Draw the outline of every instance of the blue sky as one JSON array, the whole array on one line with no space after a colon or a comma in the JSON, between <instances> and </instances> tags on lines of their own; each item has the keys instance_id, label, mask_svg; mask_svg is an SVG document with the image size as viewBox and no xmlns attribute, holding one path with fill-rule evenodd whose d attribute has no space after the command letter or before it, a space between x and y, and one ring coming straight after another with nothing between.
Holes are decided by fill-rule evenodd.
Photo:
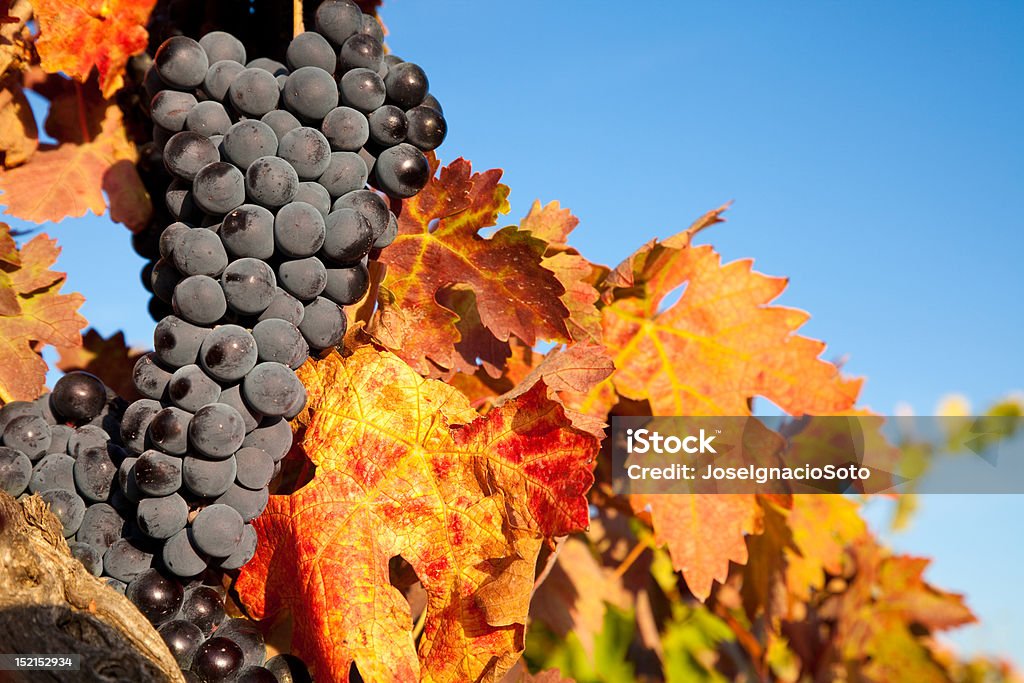
<instances>
[{"instance_id":1,"label":"blue sky","mask_svg":"<svg viewBox=\"0 0 1024 683\"><path fill-rule=\"evenodd\" d=\"M757 270L792 278L781 302L813 313L804 333L827 341L829 358L847 358L847 371L868 377L863 402L885 414L904 401L927 415L941 395L957 390L980 406L1024 386L1024 320L1019 298L1024 282L1024 223L1019 202L1024 195L1024 4L1000 2L864 3L814 2L760 3L484 3L388 2L382 10L393 52L424 65L448 117L450 134L439 154L447 161L465 155L480 169L501 167L512 190L510 223L525 213L533 199L560 200L583 220L572 242L592 258L612 265L649 237L672 235L702 213L732 198L729 221L704 234L728 260L753 256ZM934 496L926 500L911 531L890 538L895 546L937 558L928 576L945 586L969 591L969 602L986 622L954 638L965 650L1024 652L1024 592L1019 590L1024 498ZM45 228L65 245L60 267L70 272L70 288L86 293L85 315L105 334L124 328L131 342L148 345L152 327L126 230L91 218ZM881 526L885 510L872 510L872 519Z\"/></svg>"}]
</instances>

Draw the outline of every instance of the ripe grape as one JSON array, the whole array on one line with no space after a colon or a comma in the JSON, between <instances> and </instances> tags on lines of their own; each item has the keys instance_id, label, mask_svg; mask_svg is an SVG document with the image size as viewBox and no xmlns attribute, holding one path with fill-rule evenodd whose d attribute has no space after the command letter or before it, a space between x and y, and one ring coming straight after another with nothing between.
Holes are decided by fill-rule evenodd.
<instances>
[{"instance_id":1,"label":"ripe grape","mask_svg":"<svg viewBox=\"0 0 1024 683\"><path fill-rule=\"evenodd\" d=\"M121 537L124 522L122 518L113 507L105 503L100 503L88 506L76 536L77 540L104 551Z\"/></svg>"},{"instance_id":2,"label":"ripe grape","mask_svg":"<svg viewBox=\"0 0 1024 683\"><path fill-rule=\"evenodd\" d=\"M247 435L243 442L243 447L254 447L259 448L267 452L275 462L279 462L289 451L292 444L292 432L289 422L279 417L271 417L265 419L259 426Z\"/></svg>"},{"instance_id":3,"label":"ripe grape","mask_svg":"<svg viewBox=\"0 0 1024 683\"><path fill-rule=\"evenodd\" d=\"M305 203L312 206L325 218L330 211L332 201L329 193L319 182L301 182L294 200L295 203Z\"/></svg>"},{"instance_id":4,"label":"ripe grape","mask_svg":"<svg viewBox=\"0 0 1024 683\"><path fill-rule=\"evenodd\" d=\"M12 448L0 447L0 489L10 495L16 497L26 490L32 475L32 464L30 459L23 453Z\"/></svg>"},{"instance_id":5,"label":"ripe grape","mask_svg":"<svg viewBox=\"0 0 1024 683\"><path fill-rule=\"evenodd\" d=\"M55 452L59 453L67 451L69 441L75 430L67 425L58 425L50 425L51 439L50 452ZM48 396L43 396L41 402L48 407Z\"/></svg>"},{"instance_id":6,"label":"ripe grape","mask_svg":"<svg viewBox=\"0 0 1024 683\"><path fill-rule=\"evenodd\" d=\"M336 346L342 342L347 326L347 322L344 312L338 305L323 297L319 297L305 306L304 316L299 328L310 347L319 350Z\"/></svg>"},{"instance_id":7,"label":"ripe grape","mask_svg":"<svg viewBox=\"0 0 1024 683\"><path fill-rule=\"evenodd\" d=\"M256 365L257 355L256 344L251 334L238 325L229 324L218 327L207 336L202 345L199 355L200 365L206 373L219 382L233 382L241 379Z\"/></svg>"},{"instance_id":8,"label":"ripe grape","mask_svg":"<svg viewBox=\"0 0 1024 683\"><path fill-rule=\"evenodd\" d=\"M265 488L255 492L232 483L227 491L216 499L216 503L230 506L240 514L245 522L250 522L261 514L269 501L269 491Z\"/></svg>"},{"instance_id":9,"label":"ripe grape","mask_svg":"<svg viewBox=\"0 0 1024 683\"><path fill-rule=\"evenodd\" d=\"M261 157L276 155L278 148L278 137L273 128L262 121L249 119L237 122L227 130L224 137L223 148L228 160L244 172L252 162Z\"/></svg>"},{"instance_id":10,"label":"ripe grape","mask_svg":"<svg viewBox=\"0 0 1024 683\"><path fill-rule=\"evenodd\" d=\"M367 267L360 262L352 266L344 268L328 268L327 273L327 282L323 296L339 305L350 305L359 301L366 293L369 287L369 273Z\"/></svg>"},{"instance_id":11,"label":"ripe grape","mask_svg":"<svg viewBox=\"0 0 1024 683\"><path fill-rule=\"evenodd\" d=\"M336 46L342 46L347 39L359 31L362 25L362 13L356 5L346 0L326 0L317 7L315 18L316 31L326 37Z\"/></svg>"},{"instance_id":12,"label":"ripe grape","mask_svg":"<svg viewBox=\"0 0 1024 683\"><path fill-rule=\"evenodd\" d=\"M149 425L148 436L151 443L157 448L170 455L183 455L187 450L187 433L192 414L179 408L171 406L162 409L154 415ZM157 495L168 495L166 494L153 494ZM145 451L149 453L153 451Z\"/></svg>"},{"instance_id":13,"label":"ripe grape","mask_svg":"<svg viewBox=\"0 0 1024 683\"><path fill-rule=\"evenodd\" d=\"M218 402L229 406L235 409L242 418L246 433L250 432L257 427L263 416L251 409L245 402L241 394L241 384L237 383L226 388L221 392Z\"/></svg>"},{"instance_id":14,"label":"ripe grape","mask_svg":"<svg viewBox=\"0 0 1024 683\"><path fill-rule=\"evenodd\" d=\"M217 281L207 275L194 275L184 279L175 287L172 302L173 309L177 315L192 323L199 325L207 325L212 324L222 318L228 308L223 290Z\"/></svg>"},{"instance_id":15,"label":"ripe grape","mask_svg":"<svg viewBox=\"0 0 1024 683\"><path fill-rule=\"evenodd\" d=\"M219 153L215 145L204 135L189 130L177 133L171 137L164 148L163 160L168 171L175 176L185 181L192 182L200 170L210 164L219 161ZM161 255L169 256L163 252L163 235L161 235Z\"/></svg>"},{"instance_id":16,"label":"ripe grape","mask_svg":"<svg viewBox=\"0 0 1024 683\"><path fill-rule=\"evenodd\" d=\"M183 460L182 473L184 486L195 495L206 498L216 497L226 492L234 481L237 473L237 464L234 456L223 460L210 460L194 456L185 456Z\"/></svg>"},{"instance_id":17,"label":"ripe grape","mask_svg":"<svg viewBox=\"0 0 1024 683\"><path fill-rule=\"evenodd\" d=\"M42 493L46 491L63 489L70 491L75 489L73 472L74 458L62 453L49 453L40 459L34 466L29 483L29 491L33 493Z\"/></svg>"},{"instance_id":18,"label":"ripe grape","mask_svg":"<svg viewBox=\"0 0 1024 683\"><path fill-rule=\"evenodd\" d=\"M35 403L26 401L13 401L0 406L0 434L2 434L8 423L16 417L27 415L42 416L41 407Z\"/></svg>"},{"instance_id":19,"label":"ripe grape","mask_svg":"<svg viewBox=\"0 0 1024 683\"><path fill-rule=\"evenodd\" d=\"M439 114L443 115L443 110L441 105L437 98L431 94L428 93L424 99L420 106L424 106L430 108L434 110Z\"/></svg>"},{"instance_id":20,"label":"ripe grape","mask_svg":"<svg viewBox=\"0 0 1024 683\"><path fill-rule=\"evenodd\" d=\"M238 74L230 85L228 93L229 99L238 111L250 117L260 117L277 107L280 95L280 91L276 78L268 71L261 68L254 68L250 66Z\"/></svg>"},{"instance_id":21,"label":"ripe grape","mask_svg":"<svg viewBox=\"0 0 1024 683\"><path fill-rule=\"evenodd\" d=\"M256 666L261 664L265 661L266 655L265 641L261 632L249 619L233 618L228 620L218 628L216 633L218 637L226 638L237 644L244 653L244 666Z\"/></svg>"},{"instance_id":22,"label":"ripe grape","mask_svg":"<svg viewBox=\"0 0 1024 683\"><path fill-rule=\"evenodd\" d=\"M237 673L242 667L244 656L240 647L229 639L215 636L202 643L197 649L193 659L192 671L196 673L201 680L209 683L234 680Z\"/></svg>"},{"instance_id":23,"label":"ripe grape","mask_svg":"<svg viewBox=\"0 0 1024 683\"><path fill-rule=\"evenodd\" d=\"M312 205L297 201L288 204L280 209L275 220L274 232L276 245L280 253L291 258L305 258L313 255L323 246L325 237L325 222L320 212ZM276 283L271 286L271 294Z\"/></svg>"},{"instance_id":24,"label":"ripe grape","mask_svg":"<svg viewBox=\"0 0 1024 683\"><path fill-rule=\"evenodd\" d=\"M122 419L120 431L122 441L129 452L140 453L145 449L145 442L149 427L155 415L163 408L159 401L150 399L142 399L132 403L126 410Z\"/></svg>"},{"instance_id":25,"label":"ripe grape","mask_svg":"<svg viewBox=\"0 0 1024 683\"><path fill-rule=\"evenodd\" d=\"M125 595L147 618L151 623L158 626L171 619L179 612L182 603L184 591L179 582L163 576L157 569L146 569L133 578L129 583Z\"/></svg>"},{"instance_id":26,"label":"ripe grape","mask_svg":"<svg viewBox=\"0 0 1024 683\"><path fill-rule=\"evenodd\" d=\"M303 304L279 286L276 289L274 298L271 303L267 308L259 317L259 321L277 318L288 321L297 326L301 322L304 312Z\"/></svg>"},{"instance_id":27,"label":"ripe grape","mask_svg":"<svg viewBox=\"0 0 1024 683\"><path fill-rule=\"evenodd\" d=\"M68 442L66 448L66 452L70 455L77 458L86 450L99 447L106 450L107 444L109 437L105 430L92 424L87 424L80 427L76 428L68 438ZM57 452L51 445L50 452Z\"/></svg>"},{"instance_id":28,"label":"ripe grape","mask_svg":"<svg viewBox=\"0 0 1024 683\"><path fill-rule=\"evenodd\" d=\"M284 289L297 298L304 301L312 300L322 292L326 284L326 270L322 262L314 257L304 259L285 261L278 267L278 281Z\"/></svg>"},{"instance_id":29,"label":"ripe grape","mask_svg":"<svg viewBox=\"0 0 1024 683\"><path fill-rule=\"evenodd\" d=\"M395 105L387 104L376 109L368 115L369 131L370 139L377 144L384 146L392 146L404 141L407 133L408 123L404 111Z\"/></svg>"},{"instance_id":30,"label":"ripe grape","mask_svg":"<svg viewBox=\"0 0 1024 683\"><path fill-rule=\"evenodd\" d=\"M202 342L210 330L200 327L174 316L169 316L164 318L157 324L154 335L154 348L157 359L167 367L178 368L195 362Z\"/></svg>"},{"instance_id":31,"label":"ripe grape","mask_svg":"<svg viewBox=\"0 0 1024 683\"><path fill-rule=\"evenodd\" d=\"M233 553L219 562L218 567L225 570L239 569L246 564L255 556L258 538L255 530L251 524L246 523L243 532L243 536L234 553Z\"/></svg>"},{"instance_id":32,"label":"ripe grape","mask_svg":"<svg viewBox=\"0 0 1024 683\"><path fill-rule=\"evenodd\" d=\"M205 405L216 401L220 394L222 388L196 364L190 364L177 369L171 376L167 388L167 395L173 405L183 410L193 413Z\"/></svg>"},{"instance_id":33,"label":"ripe grape","mask_svg":"<svg viewBox=\"0 0 1024 683\"><path fill-rule=\"evenodd\" d=\"M122 461L119 467L117 476L118 480L119 490L127 500L133 503L137 503L145 496L137 486L134 466L138 459L137 457L128 457ZM112 497L111 501L114 502Z\"/></svg>"},{"instance_id":34,"label":"ripe grape","mask_svg":"<svg viewBox=\"0 0 1024 683\"><path fill-rule=\"evenodd\" d=\"M191 184L176 178L169 186L165 194L165 205L169 212L176 220L192 222L199 217L200 211L195 202Z\"/></svg>"},{"instance_id":35,"label":"ripe grape","mask_svg":"<svg viewBox=\"0 0 1024 683\"><path fill-rule=\"evenodd\" d=\"M182 276L175 267L172 261L162 258L161 257L153 266L150 276L150 288L154 295L162 301L169 303L173 300L173 293L174 289L181 280Z\"/></svg>"},{"instance_id":36,"label":"ripe grape","mask_svg":"<svg viewBox=\"0 0 1024 683\"><path fill-rule=\"evenodd\" d=\"M337 84L330 72L315 66L303 66L288 76L281 96L286 107L299 118L319 122L333 109L338 106L339 94Z\"/></svg>"},{"instance_id":37,"label":"ripe grape","mask_svg":"<svg viewBox=\"0 0 1024 683\"><path fill-rule=\"evenodd\" d=\"M87 500L91 502L101 502L107 500L110 496L113 479L117 472L117 467L109 455L108 450L105 445L89 448L78 454L73 467L73 476L78 492Z\"/></svg>"},{"instance_id":38,"label":"ripe grape","mask_svg":"<svg viewBox=\"0 0 1024 683\"><path fill-rule=\"evenodd\" d=\"M242 538L244 524L241 516L235 509L223 504L213 504L202 509L192 522L192 538L197 549L201 552L214 557L226 557L235 551Z\"/></svg>"},{"instance_id":39,"label":"ripe grape","mask_svg":"<svg viewBox=\"0 0 1024 683\"><path fill-rule=\"evenodd\" d=\"M339 61L338 66L341 73L357 68L367 68L375 72L381 68L384 54L382 43L372 36L357 33L346 40L339 51Z\"/></svg>"},{"instance_id":40,"label":"ripe grape","mask_svg":"<svg viewBox=\"0 0 1024 683\"><path fill-rule=\"evenodd\" d=\"M190 539L192 529L188 528L183 529L167 540L164 544L161 552L161 556L164 564L171 572L180 577L190 577L202 573L207 567L207 562L196 550Z\"/></svg>"},{"instance_id":41,"label":"ripe grape","mask_svg":"<svg viewBox=\"0 0 1024 683\"><path fill-rule=\"evenodd\" d=\"M356 68L345 73L340 80L340 100L345 106L366 114L384 105L386 98L386 89L385 82L376 71L366 68Z\"/></svg>"},{"instance_id":42,"label":"ripe grape","mask_svg":"<svg viewBox=\"0 0 1024 683\"><path fill-rule=\"evenodd\" d=\"M152 567L153 555L142 548L137 541L121 538L112 543L103 555L104 572L109 576L125 583L129 583L137 576Z\"/></svg>"},{"instance_id":43,"label":"ripe grape","mask_svg":"<svg viewBox=\"0 0 1024 683\"><path fill-rule=\"evenodd\" d=\"M99 415L106 403L107 397L106 388L101 380L96 376L86 372L76 371L64 375L55 385L50 397L50 404L56 414L70 421L80 422L90 420Z\"/></svg>"},{"instance_id":44,"label":"ripe grape","mask_svg":"<svg viewBox=\"0 0 1024 683\"><path fill-rule=\"evenodd\" d=\"M293 167L287 162L277 157L267 156L258 159L251 164L246 171L245 182L246 190L250 198L257 203L269 207L278 207L286 204L293 200L298 191L299 179Z\"/></svg>"},{"instance_id":45,"label":"ripe grape","mask_svg":"<svg viewBox=\"0 0 1024 683\"><path fill-rule=\"evenodd\" d=\"M275 462L267 452L253 447L243 447L235 455L237 466L236 480L239 485L252 490L258 490L268 486L274 474L274 468Z\"/></svg>"},{"instance_id":46,"label":"ripe grape","mask_svg":"<svg viewBox=\"0 0 1024 683\"><path fill-rule=\"evenodd\" d=\"M67 538L75 534L81 524L86 508L85 502L73 491L73 485L70 490L64 489L52 489L41 492L40 496L61 523L63 535Z\"/></svg>"},{"instance_id":47,"label":"ripe grape","mask_svg":"<svg viewBox=\"0 0 1024 683\"><path fill-rule=\"evenodd\" d=\"M181 617L199 628L204 636L210 636L226 617L221 596L215 589L204 585L198 585L186 591L181 610Z\"/></svg>"},{"instance_id":48,"label":"ripe grape","mask_svg":"<svg viewBox=\"0 0 1024 683\"><path fill-rule=\"evenodd\" d=\"M165 90L158 93L152 100L150 108L150 115L153 121L163 130L172 134L182 130L185 126L188 114L197 103L195 96L189 93Z\"/></svg>"},{"instance_id":49,"label":"ripe grape","mask_svg":"<svg viewBox=\"0 0 1024 683\"><path fill-rule=\"evenodd\" d=\"M158 631L178 665L183 671L187 671L191 666L197 649L204 639L204 635L198 626L188 621L179 619L162 624Z\"/></svg>"},{"instance_id":50,"label":"ripe grape","mask_svg":"<svg viewBox=\"0 0 1024 683\"><path fill-rule=\"evenodd\" d=\"M209 62L206 52L197 41L183 36L174 36L163 43L156 52L154 59L154 64L158 74L163 81L172 87L180 89L194 88L202 83L209 66Z\"/></svg>"},{"instance_id":51,"label":"ripe grape","mask_svg":"<svg viewBox=\"0 0 1024 683\"><path fill-rule=\"evenodd\" d=\"M421 105L428 92L429 85L427 77L422 68L410 62L403 62L390 68L385 79L385 83L388 101L405 110Z\"/></svg>"},{"instance_id":52,"label":"ripe grape","mask_svg":"<svg viewBox=\"0 0 1024 683\"><path fill-rule=\"evenodd\" d=\"M50 428L42 417L35 415L22 415L13 419L8 423L3 432L3 445L18 450L33 460L48 452L52 439Z\"/></svg>"},{"instance_id":53,"label":"ripe grape","mask_svg":"<svg viewBox=\"0 0 1024 683\"><path fill-rule=\"evenodd\" d=\"M245 68L242 64L232 60L220 60L211 64L204 78L203 89L207 95L217 101L225 101L228 96L230 85Z\"/></svg>"},{"instance_id":54,"label":"ripe grape","mask_svg":"<svg viewBox=\"0 0 1024 683\"><path fill-rule=\"evenodd\" d=\"M408 198L417 194L426 184L430 177L430 169L426 158L420 150L409 144L403 143L382 151L374 168L379 187L391 197L400 198Z\"/></svg>"},{"instance_id":55,"label":"ripe grape","mask_svg":"<svg viewBox=\"0 0 1024 683\"><path fill-rule=\"evenodd\" d=\"M230 60L243 65L246 61L246 50L241 41L229 33L221 31L212 31L203 36L199 41L200 46L204 49L211 64L223 60Z\"/></svg>"},{"instance_id":56,"label":"ripe grape","mask_svg":"<svg viewBox=\"0 0 1024 683\"><path fill-rule=\"evenodd\" d=\"M377 17L369 14L364 14L361 19L361 26L359 32L371 36L380 42L384 42L384 32L380 22Z\"/></svg>"},{"instance_id":57,"label":"ripe grape","mask_svg":"<svg viewBox=\"0 0 1024 683\"><path fill-rule=\"evenodd\" d=\"M245 427L242 419L236 410L225 404L214 403L203 407L193 416L188 433L189 441L194 449L200 454L213 459L225 459L231 457L241 445L245 436Z\"/></svg>"},{"instance_id":58,"label":"ripe grape","mask_svg":"<svg viewBox=\"0 0 1024 683\"><path fill-rule=\"evenodd\" d=\"M275 77L283 76L287 76L289 72L288 68L284 64L272 59L264 57L260 57L252 60L245 64L248 69L255 69L264 71Z\"/></svg>"},{"instance_id":59,"label":"ripe grape","mask_svg":"<svg viewBox=\"0 0 1024 683\"><path fill-rule=\"evenodd\" d=\"M364 115L351 106L342 106L331 111L325 118L321 125L321 129L328 141L333 151L340 151L357 152L369 140L369 130L368 123ZM374 108L381 105L377 104Z\"/></svg>"},{"instance_id":60,"label":"ripe grape","mask_svg":"<svg viewBox=\"0 0 1024 683\"><path fill-rule=\"evenodd\" d=\"M276 109L269 112L262 117L261 121L269 126L275 132L278 142L288 132L302 125L300 121L291 113L286 110Z\"/></svg>"},{"instance_id":61,"label":"ripe grape","mask_svg":"<svg viewBox=\"0 0 1024 683\"><path fill-rule=\"evenodd\" d=\"M156 497L169 496L175 492L181 487L182 479L182 462L180 457L176 457L154 450L147 450L139 457L132 468L134 472L136 485L143 494ZM164 411L176 411L186 416L189 414L174 408L169 408ZM151 433L160 418L159 414L151 427ZM179 454L186 452L182 450Z\"/></svg>"},{"instance_id":62,"label":"ripe grape","mask_svg":"<svg viewBox=\"0 0 1024 683\"><path fill-rule=\"evenodd\" d=\"M331 210L335 211L345 208L350 208L354 209L364 216L369 223L375 238L384 232L389 220L390 212L384 200L377 194L369 190L356 190L341 196L334 204Z\"/></svg>"},{"instance_id":63,"label":"ripe grape","mask_svg":"<svg viewBox=\"0 0 1024 683\"><path fill-rule=\"evenodd\" d=\"M319 67L329 73L333 73L337 60L337 56L335 50L323 36L316 32L308 31L298 35L290 42L286 51L286 62L288 67L294 71L302 67L309 66Z\"/></svg>"},{"instance_id":64,"label":"ripe grape","mask_svg":"<svg viewBox=\"0 0 1024 683\"><path fill-rule=\"evenodd\" d=\"M318 182L328 193L331 198L339 198L351 192L359 190L365 187L369 173L366 163L358 153L342 151L331 153L328 165L323 174L318 178Z\"/></svg>"},{"instance_id":65,"label":"ripe grape","mask_svg":"<svg viewBox=\"0 0 1024 683\"><path fill-rule=\"evenodd\" d=\"M214 277L218 276L228 264L228 258L224 247L219 236L208 228L195 228L182 235L172 254L175 267L183 276L204 275Z\"/></svg>"},{"instance_id":66,"label":"ripe grape","mask_svg":"<svg viewBox=\"0 0 1024 683\"><path fill-rule=\"evenodd\" d=\"M330 160L331 152L330 146L324 135L318 129L307 127L300 127L287 132L281 139L277 153L279 157L291 164L300 180L309 180L318 178L326 170Z\"/></svg>"},{"instance_id":67,"label":"ripe grape","mask_svg":"<svg viewBox=\"0 0 1024 683\"><path fill-rule=\"evenodd\" d=\"M208 100L199 103L189 111L186 121L186 129L198 133L208 138L213 135L224 135L231 126L231 120L223 105L219 101Z\"/></svg>"},{"instance_id":68,"label":"ripe grape","mask_svg":"<svg viewBox=\"0 0 1024 683\"><path fill-rule=\"evenodd\" d=\"M246 376L242 384L242 393L247 403L264 416L274 417L285 415L297 403L305 400L305 388L288 366L275 362L262 362L255 366Z\"/></svg>"},{"instance_id":69,"label":"ripe grape","mask_svg":"<svg viewBox=\"0 0 1024 683\"><path fill-rule=\"evenodd\" d=\"M187 525L189 508L187 503L177 492L163 497L153 497L145 498L138 503L136 521L141 531L151 538L156 539L167 539L182 530Z\"/></svg>"},{"instance_id":70,"label":"ripe grape","mask_svg":"<svg viewBox=\"0 0 1024 683\"><path fill-rule=\"evenodd\" d=\"M197 206L207 213L221 215L225 214L241 205L245 202L245 178L240 170L231 164L224 162L216 162L203 167L197 174L193 182L192 196Z\"/></svg>"},{"instance_id":71,"label":"ripe grape","mask_svg":"<svg viewBox=\"0 0 1024 683\"><path fill-rule=\"evenodd\" d=\"M298 369L309 355L309 347L296 326L286 320L276 319L269 319L260 322L253 328L252 335L256 342L258 353L258 361L263 362L271 361L281 363L293 369Z\"/></svg>"},{"instance_id":72,"label":"ripe grape","mask_svg":"<svg viewBox=\"0 0 1024 683\"><path fill-rule=\"evenodd\" d=\"M250 257L263 260L269 259L274 254L274 242L273 229L274 215L264 207L253 204L243 204L225 216L219 235L227 251L234 257Z\"/></svg>"},{"instance_id":73,"label":"ripe grape","mask_svg":"<svg viewBox=\"0 0 1024 683\"><path fill-rule=\"evenodd\" d=\"M275 675L267 669L261 666L248 666L240 671L234 683L280 683Z\"/></svg>"},{"instance_id":74,"label":"ripe grape","mask_svg":"<svg viewBox=\"0 0 1024 683\"><path fill-rule=\"evenodd\" d=\"M447 125L443 115L436 110L425 105L421 105L406 111L408 125L406 138L408 142L425 152L436 149L445 139L447 132Z\"/></svg>"},{"instance_id":75,"label":"ripe grape","mask_svg":"<svg viewBox=\"0 0 1024 683\"><path fill-rule=\"evenodd\" d=\"M364 216L354 209L348 208L341 208L328 215L326 222L326 234L323 244L323 253L331 259L340 263L351 263L356 262L368 253L373 242L374 236L368 220Z\"/></svg>"},{"instance_id":76,"label":"ripe grape","mask_svg":"<svg viewBox=\"0 0 1024 683\"><path fill-rule=\"evenodd\" d=\"M225 270L221 278L227 304L229 308L243 315L255 315L264 311L273 300L276 289L276 277L271 267L260 259L244 258L232 262ZM289 204L287 208L296 204Z\"/></svg>"}]
</instances>

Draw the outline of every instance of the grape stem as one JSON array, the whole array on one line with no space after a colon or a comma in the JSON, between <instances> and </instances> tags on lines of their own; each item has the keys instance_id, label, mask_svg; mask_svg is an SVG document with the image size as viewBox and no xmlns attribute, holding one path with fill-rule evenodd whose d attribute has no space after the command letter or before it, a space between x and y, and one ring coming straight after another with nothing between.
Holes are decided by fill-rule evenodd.
<instances>
[{"instance_id":1,"label":"grape stem","mask_svg":"<svg viewBox=\"0 0 1024 683\"><path fill-rule=\"evenodd\" d=\"M303 0L293 0L293 37L297 36L304 32L303 9Z\"/></svg>"}]
</instances>

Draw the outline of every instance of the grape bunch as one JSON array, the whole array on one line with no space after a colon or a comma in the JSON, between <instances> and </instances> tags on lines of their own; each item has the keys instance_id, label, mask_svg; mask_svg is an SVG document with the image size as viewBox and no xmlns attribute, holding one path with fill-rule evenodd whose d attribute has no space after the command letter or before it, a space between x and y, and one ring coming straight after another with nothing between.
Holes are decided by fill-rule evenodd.
<instances>
[{"instance_id":1,"label":"grape bunch","mask_svg":"<svg viewBox=\"0 0 1024 683\"><path fill-rule=\"evenodd\" d=\"M237 568L251 557L256 538L250 523L268 503L268 488L292 442L289 421L303 409L307 394L294 372L310 355L341 344L347 328L344 307L360 300L369 288L368 258L394 240L399 226L390 204L415 195L429 181L430 169L425 153L437 148L446 135L446 122L421 67L383 52L381 24L349 0L326 0L316 8L315 30L299 34L289 43L284 64L263 57L248 61L245 46L230 34L214 30L198 40L176 35L159 46L145 81L155 145L149 152L151 190L162 182L166 210L135 244L156 259L142 273L154 296L154 351L139 360L132 376L142 398L125 409L121 434L128 457L119 465L123 494L146 513L140 530L158 545L165 568L181 577L197 576L208 567Z\"/></svg>"},{"instance_id":2,"label":"grape bunch","mask_svg":"<svg viewBox=\"0 0 1024 683\"><path fill-rule=\"evenodd\" d=\"M262 634L248 619L226 618L221 585L206 585L202 579L183 580L168 569L154 537L184 530L189 512L188 501L177 493L140 502L130 492L139 484L130 476L124 476L126 464L134 460L121 444L121 423L126 404L89 372L72 372L59 379L52 392L30 402L10 402L0 409L0 489L13 496L38 494L56 515L73 556L93 575L104 578L110 587L126 595L159 631L189 681L231 681L255 683L288 683L312 680L302 661L287 654L267 659ZM224 569L237 567L255 551L255 533L247 526L246 540L237 555L219 560L214 566Z\"/></svg>"}]
</instances>

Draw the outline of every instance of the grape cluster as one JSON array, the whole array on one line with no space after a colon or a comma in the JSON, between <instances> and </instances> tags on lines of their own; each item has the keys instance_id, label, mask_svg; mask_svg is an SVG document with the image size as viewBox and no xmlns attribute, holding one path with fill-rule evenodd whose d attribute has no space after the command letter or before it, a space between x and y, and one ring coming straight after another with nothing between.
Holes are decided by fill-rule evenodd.
<instances>
[{"instance_id":1,"label":"grape cluster","mask_svg":"<svg viewBox=\"0 0 1024 683\"><path fill-rule=\"evenodd\" d=\"M446 123L421 67L384 53L380 23L349 0L325 0L316 9L315 29L292 39L283 64L264 57L248 61L244 45L229 33L214 31L197 40L175 35L160 45L145 81L155 144L149 155L164 179L166 211L135 244L155 258L142 273L154 296L154 351L138 360L133 381L142 397L125 410L121 434L128 455L119 468L123 494L139 506L141 531L158 544L166 569L182 577L196 576L209 566L236 568L249 559L256 543L250 523L268 503L268 488L292 442L289 421L305 407L306 393L294 371L312 354L341 344L346 331L345 307L363 298L369 286L368 258L395 239L399 225L388 201L411 197L424 187L431 173L426 155L446 137Z\"/></svg>"},{"instance_id":2,"label":"grape cluster","mask_svg":"<svg viewBox=\"0 0 1024 683\"><path fill-rule=\"evenodd\" d=\"M184 530L189 512L188 500L174 491L167 496L136 501L137 476L124 475L134 459L122 445L121 426L126 404L89 372L72 372L59 379L52 392L30 402L11 402L0 409L0 489L11 495L38 494L56 515L73 556L93 575L104 578L110 587L125 594L159 631L189 681L230 681L256 683L288 683L312 680L301 660L285 654L267 660L262 634L250 621L225 616L222 587L195 579L187 582L171 572L155 538ZM223 569L239 567L255 549L255 533L246 526L246 541L235 555L219 559L214 565ZM219 528L209 526L202 534L220 533Z\"/></svg>"}]
</instances>

